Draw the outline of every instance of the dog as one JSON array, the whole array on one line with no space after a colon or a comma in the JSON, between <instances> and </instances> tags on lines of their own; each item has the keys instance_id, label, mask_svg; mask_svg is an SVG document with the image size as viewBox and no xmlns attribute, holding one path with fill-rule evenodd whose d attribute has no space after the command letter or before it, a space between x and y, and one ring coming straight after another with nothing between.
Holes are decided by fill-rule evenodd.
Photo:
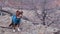
<instances>
[{"instance_id":1,"label":"dog","mask_svg":"<svg viewBox=\"0 0 60 34\"><path fill-rule=\"evenodd\" d=\"M16 14L17 15L13 15L12 18L12 22L9 26L9 27L12 26L13 30L14 33L16 28L17 26L18 28L17 27L18 31L20 31L19 27L20 25L21 19L23 15L23 11L18 11L17 9Z\"/></svg>"}]
</instances>

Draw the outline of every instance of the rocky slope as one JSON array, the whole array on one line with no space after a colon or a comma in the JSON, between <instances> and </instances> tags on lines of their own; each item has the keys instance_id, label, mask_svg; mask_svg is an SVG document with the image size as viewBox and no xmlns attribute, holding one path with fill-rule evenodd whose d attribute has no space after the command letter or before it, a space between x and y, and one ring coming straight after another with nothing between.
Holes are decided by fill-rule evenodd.
<instances>
[{"instance_id":1,"label":"rocky slope","mask_svg":"<svg viewBox=\"0 0 60 34\"><path fill-rule=\"evenodd\" d=\"M10 34L8 33L15 34L60 34L58 33L53 33L53 30L57 29L55 28L60 29L60 0L21 0L23 1L19 0L0 0L0 9L3 8L1 9L12 13L15 14L16 10L21 8L23 10L24 14L23 13L24 18L22 20L22 24L20 28L22 28L21 32L19 32L13 33L12 30L13 29L1 28L0 29L1 32L0 33L3 34ZM3 16L0 16L0 25L5 27L9 27L8 26L11 22L11 15L10 17L8 13L7 15ZM46 12L46 15L45 20L46 26L44 26L40 24L44 21L42 21L43 17L43 16L42 12L44 12L42 11ZM47 27L48 24L49 25L51 26ZM46 27L48 28L44 28ZM60 32L59 30L58 32ZM52 23L53 24L51 24L51 23Z\"/></svg>"}]
</instances>

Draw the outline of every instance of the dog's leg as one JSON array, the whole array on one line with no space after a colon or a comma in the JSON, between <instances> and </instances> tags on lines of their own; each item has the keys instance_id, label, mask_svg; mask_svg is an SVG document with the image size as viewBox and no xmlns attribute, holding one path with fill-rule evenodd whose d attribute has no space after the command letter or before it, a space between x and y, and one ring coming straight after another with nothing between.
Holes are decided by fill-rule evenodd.
<instances>
[{"instance_id":1,"label":"dog's leg","mask_svg":"<svg viewBox=\"0 0 60 34\"><path fill-rule=\"evenodd\" d=\"M15 32L16 27L14 23L13 26L13 32Z\"/></svg>"},{"instance_id":2,"label":"dog's leg","mask_svg":"<svg viewBox=\"0 0 60 34\"><path fill-rule=\"evenodd\" d=\"M17 24L17 30L20 31L21 31L19 27L20 25L21 24Z\"/></svg>"}]
</instances>

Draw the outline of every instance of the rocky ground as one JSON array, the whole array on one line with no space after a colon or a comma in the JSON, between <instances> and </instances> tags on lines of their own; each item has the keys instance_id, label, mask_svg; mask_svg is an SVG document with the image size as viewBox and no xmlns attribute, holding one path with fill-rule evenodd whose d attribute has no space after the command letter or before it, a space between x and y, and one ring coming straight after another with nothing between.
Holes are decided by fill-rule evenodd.
<instances>
[{"instance_id":1,"label":"rocky ground","mask_svg":"<svg viewBox=\"0 0 60 34\"><path fill-rule=\"evenodd\" d=\"M32 24L34 23L23 19L22 20L20 28L22 30L20 32L16 31L15 33L11 30L13 29L3 28L0 27L0 34L54 34L54 32L56 32L60 29L54 28L53 28L41 25L41 24L36 25ZM3 16L0 16L0 26L8 27L8 26L11 22L11 16L7 15Z\"/></svg>"},{"instance_id":2,"label":"rocky ground","mask_svg":"<svg viewBox=\"0 0 60 34\"><path fill-rule=\"evenodd\" d=\"M19 32L17 31L14 33L14 32L12 32L12 29L8 29L8 28L2 28L2 27L8 27L8 26L11 23L11 16L8 13L2 11L0 11L0 34L60 34L60 0L0 0L0 9L5 10L5 11L11 12L12 14L15 14L15 13L17 9L22 9L23 11L25 13L23 14L22 22L21 23L20 29L22 30ZM40 23L43 23L43 15L44 13L42 13L43 11L46 13L46 17L45 17L45 24L47 24L45 26ZM50 26L48 27L48 25ZM1 26L3 26L1 27ZM5 13L6 13L6 14Z\"/></svg>"}]
</instances>

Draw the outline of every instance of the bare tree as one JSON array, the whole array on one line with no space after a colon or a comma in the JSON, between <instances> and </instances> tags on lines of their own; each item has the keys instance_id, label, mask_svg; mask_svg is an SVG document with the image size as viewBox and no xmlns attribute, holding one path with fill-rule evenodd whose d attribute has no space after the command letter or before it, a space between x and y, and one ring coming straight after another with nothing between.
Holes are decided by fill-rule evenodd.
<instances>
[{"instance_id":1,"label":"bare tree","mask_svg":"<svg viewBox=\"0 0 60 34\"><path fill-rule=\"evenodd\" d=\"M42 10L42 16L43 18L42 19L43 23L41 24L46 25L45 23L45 19L47 14L46 10L48 9L45 9L46 4L46 0L44 0Z\"/></svg>"}]
</instances>

